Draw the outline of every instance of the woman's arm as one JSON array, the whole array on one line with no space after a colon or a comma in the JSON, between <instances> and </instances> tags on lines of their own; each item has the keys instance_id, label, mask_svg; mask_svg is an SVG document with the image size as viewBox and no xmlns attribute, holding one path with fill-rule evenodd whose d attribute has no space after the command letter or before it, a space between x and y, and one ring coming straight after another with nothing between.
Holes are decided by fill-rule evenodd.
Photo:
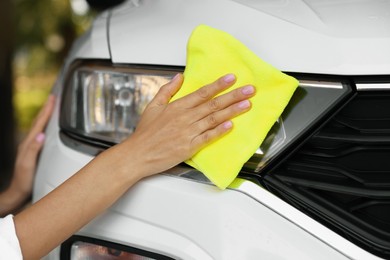
<instances>
[{"instance_id":1,"label":"woman's arm","mask_svg":"<svg viewBox=\"0 0 390 260\"><path fill-rule=\"evenodd\" d=\"M249 97L253 96L253 87L247 87L245 92L240 88L218 97L214 96L233 85L235 80L232 75L228 75L207 86L187 96L170 103L168 102L181 86L183 77L179 74L169 83L162 88L145 110L135 132L125 141L103 152L78 172L49 194L23 212L15 216L14 221L22 252L25 259L36 259L45 255L111 205L136 182L145 177L164 171L189 158L205 145L228 132L232 126L230 119L250 109Z\"/></svg>"},{"instance_id":2,"label":"woman's arm","mask_svg":"<svg viewBox=\"0 0 390 260\"><path fill-rule=\"evenodd\" d=\"M38 114L29 132L22 142L19 144L12 179L8 188L0 194L0 217L13 212L24 204L31 194L33 181L38 155L43 145L45 136L43 132L53 110L55 102L55 97L51 95L44 106Z\"/></svg>"}]
</instances>

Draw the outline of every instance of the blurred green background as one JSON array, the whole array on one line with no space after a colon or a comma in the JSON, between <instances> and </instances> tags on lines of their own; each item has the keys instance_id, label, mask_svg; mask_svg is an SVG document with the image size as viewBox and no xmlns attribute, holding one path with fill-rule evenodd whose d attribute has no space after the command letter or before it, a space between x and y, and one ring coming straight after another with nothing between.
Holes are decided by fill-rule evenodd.
<instances>
[{"instance_id":1,"label":"blurred green background","mask_svg":"<svg viewBox=\"0 0 390 260\"><path fill-rule=\"evenodd\" d=\"M18 133L22 135L28 130L35 116L46 99L56 78L57 74L68 51L74 39L88 29L95 14L89 7L88 3L84 0L41 0L37 1L21 0L14 0L14 15L15 26L14 53L12 62L13 72L13 86L14 90L13 94L14 116Z\"/></svg>"},{"instance_id":2,"label":"blurred green background","mask_svg":"<svg viewBox=\"0 0 390 260\"><path fill-rule=\"evenodd\" d=\"M98 11L105 8L99 8L99 3L113 3L109 0L41 0L37 1L23 0L0 0L0 125L0 152L2 156L0 160L0 190L7 186L12 175L17 146L29 129L33 120L46 100L49 94L64 60L75 39L89 28ZM89 2L96 1L98 4L93 11Z\"/></svg>"}]
</instances>

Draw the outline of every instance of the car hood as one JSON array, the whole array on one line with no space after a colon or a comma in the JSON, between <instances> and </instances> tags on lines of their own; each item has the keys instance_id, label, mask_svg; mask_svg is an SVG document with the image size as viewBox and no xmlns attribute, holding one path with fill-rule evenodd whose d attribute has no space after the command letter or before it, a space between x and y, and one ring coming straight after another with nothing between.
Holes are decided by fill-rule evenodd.
<instances>
[{"instance_id":1,"label":"car hood","mask_svg":"<svg viewBox=\"0 0 390 260\"><path fill-rule=\"evenodd\" d=\"M390 1L361 0L357 1L279 0L268 1L238 0L134 0L125 3L111 11L108 32L111 58L114 63L123 63L184 66L186 61L186 44L193 29L201 23L226 31L241 41L260 57L282 71L346 75L363 75L390 74Z\"/></svg>"}]
</instances>

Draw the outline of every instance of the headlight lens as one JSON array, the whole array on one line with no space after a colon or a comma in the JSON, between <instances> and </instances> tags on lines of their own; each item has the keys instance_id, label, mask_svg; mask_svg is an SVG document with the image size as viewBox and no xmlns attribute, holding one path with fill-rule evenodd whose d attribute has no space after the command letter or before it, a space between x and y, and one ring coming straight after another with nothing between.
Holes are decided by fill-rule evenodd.
<instances>
[{"instance_id":1,"label":"headlight lens","mask_svg":"<svg viewBox=\"0 0 390 260\"><path fill-rule=\"evenodd\" d=\"M149 260L156 259L137 254L128 252L113 248L95 244L84 242L75 242L71 248L71 255L70 260L87 260L91 259L98 260Z\"/></svg>"},{"instance_id":2,"label":"headlight lens","mask_svg":"<svg viewBox=\"0 0 390 260\"><path fill-rule=\"evenodd\" d=\"M160 87L168 82L178 71L172 70L162 70L144 69L124 67L108 67L96 65L85 65L79 67L72 72L67 82L62 105L61 120L61 128L75 134L95 139L112 143L117 143L121 141L133 132L139 120L141 114L147 105L155 95Z\"/></svg>"},{"instance_id":3,"label":"headlight lens","mask_svg":"<svg viewBox=\"0 0 390 260\"><path fill-rule=\"evenodd\" d=\"M88 260L92 259L97 260L149 260L153 259L166 260L174 260L171 257L154 252L145 250L143 249L125 245L102 240L96 238L74 235L67 240L62 243L60 250L60 260Z\"/></svg>"}]
</instances>

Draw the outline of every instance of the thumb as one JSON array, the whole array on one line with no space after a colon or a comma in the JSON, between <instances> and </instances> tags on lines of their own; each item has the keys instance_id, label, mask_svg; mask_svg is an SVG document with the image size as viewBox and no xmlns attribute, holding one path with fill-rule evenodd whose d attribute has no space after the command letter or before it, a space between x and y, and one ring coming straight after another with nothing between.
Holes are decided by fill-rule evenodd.
<instances>
[{"instance_id":1,"label":"thumb","mask_svg":"<svg viewBox=\"0 0 390 260\"><path fill-rule=\"evenodd\" d=\"M174 76L170 82L161 87L157 94L156 95L150 103L150 106L159 106L168 104L170 100L177 92L180 88L183 82L183 78L182 74L179 73Z\"/></svg>"}]
</instances>

